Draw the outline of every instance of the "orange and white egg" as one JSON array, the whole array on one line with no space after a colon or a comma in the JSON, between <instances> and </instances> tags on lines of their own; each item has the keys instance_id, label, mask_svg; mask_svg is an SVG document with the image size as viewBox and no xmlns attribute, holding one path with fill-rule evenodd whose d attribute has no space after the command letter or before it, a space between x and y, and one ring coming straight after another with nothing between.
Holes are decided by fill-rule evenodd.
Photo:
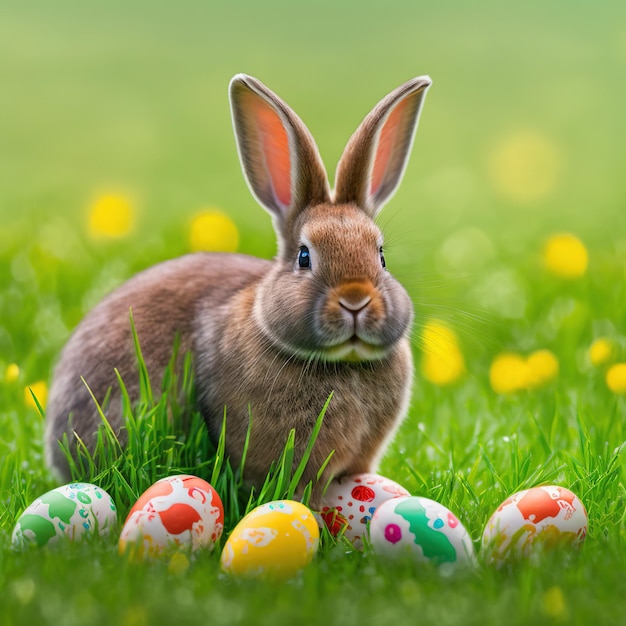
<instances>
[{"instance_id":1,"label":"orange and white egg","mask_svg":"<svg viewBox=\"0 0 626 626\"><path fill-rule=\"evenodd\" d=\"M332 481L322 499L321 517L332 534L336 535L343 531L345 537L349 539L357 549L361 549L363 545L363 539L367 534L368 525L377 507L393 498L410 495L406 489L389 478L373 473L363 473L344 477Z\"/></svg>"},{"instance_id":2,"label":"orange and white egg","mask_svg":"<svg viewBox=\"0 0 626 626\"><path fill-rule=\"evenodd\" d=\"M502 503L487 522L482 539L482 552L486 561L498 564L528 556L534 549L549 549L558 545L578 547L582 544L587 534L588 520L584 505L578 497L568 489L558 486L540 486L516 493Z\"/></svg>"},{"instance_id":3,"label":"orange and white egg","mask_svg":"<svg viewBox=\"0 0 626 626\"><path fill-rule=\"evenodd\" d=\"M118 546L121 554L129 550L132 555L142 557L154 557L166 552L183 549L192 552L202 548L211 549L221 536L224 525L224 514L221 499L212 486L204 480L190 475L178 475L161 479L145 491L132 508L129 513L121 533Z\"/></svg>"},{"instance_id":4,"label":"orange and white egg","mask_svg":"<svg viewBox=\"0 0 626 626\"><path fill-rule=\"evenodd\" d=\"M317 552L319 541L319 530L318 525L311 511L301 503L289 500L280 500L261 505L246 515L232 531L224 547L221 557L221 567L224 572L237 576L282 579L291 578L309 564Z\"/></svg>"}]
</instances>

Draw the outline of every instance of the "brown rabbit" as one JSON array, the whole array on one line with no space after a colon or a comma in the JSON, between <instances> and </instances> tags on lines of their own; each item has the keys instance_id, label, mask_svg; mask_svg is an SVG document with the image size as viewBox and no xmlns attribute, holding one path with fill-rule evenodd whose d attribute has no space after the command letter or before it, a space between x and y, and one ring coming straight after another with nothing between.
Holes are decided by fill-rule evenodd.
<instances>
[{"instance_id":1,"label":"brown rabbit","mask_svg":"<svg viewBox=\"0 0 626 626\"><path fill-rule=\"evenodd\" d=\"M302 482L312 481L329 454L334 451L324 477L375 471L376 464L407 410L414 367L408 338L413 316L410 298L385 267L382 235L373 220L399 184L407 161L425 94L431 82L428 77L413 78L392 92L371 111L349 141L337 168L335 192L331 192L317 148L306 126L286 104L259 81L241 73L229 83L232 116L242 168L254 196L272 216L278 240L278 255L271 261L238 254L192 254L154 266L131 279L107 297L81 322L64 348L54 374L47 411L46 452L48 462L62 478L70 478L67 461L58 442L66 434L93 446L100 419L82 376L100 403L110 391L107 418L123 440L120 392L114 371L117 367L133 398L138 396L138 379L129 316L131 308L148 371L157 384L170 358L176 333L180 335L182 352L192 351L200 406L212 437L218 439L225 406L227 413L226 449L234 464L240 461L251 408L252 424L245 474L252 485L263 481L271 463L279 457L291 428L296 430L296 462L301 458L317 417L330 393L334 394ZM313 505L318 503L320 490L314 490Z\"/></svg>"}]
</instances>

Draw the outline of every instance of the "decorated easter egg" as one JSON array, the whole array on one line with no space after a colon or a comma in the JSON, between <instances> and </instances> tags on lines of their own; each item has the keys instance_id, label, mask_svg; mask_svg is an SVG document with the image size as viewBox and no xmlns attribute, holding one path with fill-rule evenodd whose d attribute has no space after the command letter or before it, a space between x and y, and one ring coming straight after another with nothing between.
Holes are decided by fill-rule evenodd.
<instances>
[{"instance_id":1,"label":"decorated easter egg","mask_svg":"<svg viewBox=\"0 0 626 626\"><path fill-rule=\"evenodd\" d=\"M261 505L245 516L233 530L224 547L221 557L221 567L225 572L235 575L284 579L294 576L310 562L317 552L319 540L319 530L317 522L309 509L299 502L288 500L280 500Z\"/></svg>"},{"instance_id":2,"label":"decorated easter egg","mask_svg":"<svg viewBox=\"0 0 626 626\"><path fill-rule=\"evenodd\" d=\"M117 523L117 514L115 505L108 493L95 485L87 483L71 483L52 490L44 494L27 507L18 519L12 535L12 541L15 546L36 545L41 546L65 536L74 541L87 534L95 534L106 535Z\"/></svg>"},{"instance_id":3,"label":"decorated easter egg","mask_svg":"<svg viewBox=\"0 0 626 626\"><path fill-rule=\"evenodd\" d=\"M176 475L159 480L144 492L129 512L121 533L118 546L120 553L130 551L133 556L144 557L154 557L164 552L183 549L193 551L202 548L211 548L220 537L223 530L224 520L223 506L220 497L209 483L197 477L188 475Z\"/></svg>"},{"instance_id":4,"label":"decorated easter egg","mask_svg":"<svg viewBox=\"0 0 626 626\"><path fill-rule=\"evenodd\" d=\"M487 561L500 563L529 555L533 549L544 549L559 545L580 546L586 537L588 521L585 507L577 496L567 489L557 486L540 486L516 493L502 503L487 522L482 539L482 549Z\"/></svg>"},{"instance_id":5,"label":"decorated easter egg","mask_svg":"<svg viewBox=\"0 0 626 626\"><path fill-rule=\"evenodd\" d=\"M322 506L320 514L332 534L336 535L343 530L345 536L358 548L362 548L363 538L366 534L368 525L376 508L384 502L392 498L411 495L406 489L397 483L385 477L370 473L365 473L345 477L332 481L322 499Z\"/></svg>"},{"instance_id":6,"label":"decorated easter egg","mask_svg":"<svg viewBox=\"0 0 626 626\"><path fill-rule=\"evenodd\" d=\"M408 496L389 500L377 508L370 523L370 538L373 549L378 555L394 557L410 557L419 562L447 563L465 565L473 565L475 561L474 547L468 532L454 514L441 504L424 497Z\"/></svg>"}]
</instances>

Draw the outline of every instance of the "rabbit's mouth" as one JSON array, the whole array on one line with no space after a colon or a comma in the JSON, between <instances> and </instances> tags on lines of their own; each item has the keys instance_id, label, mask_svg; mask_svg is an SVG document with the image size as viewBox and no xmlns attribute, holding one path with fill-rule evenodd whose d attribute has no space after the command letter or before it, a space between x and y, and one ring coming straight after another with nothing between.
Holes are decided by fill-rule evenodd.
<instances>
[{"instance_id":1,"label":"rabbit's mouth","mask_svg":"<svg viewBox=\"0 0 626 626\"><path fill-rule=\"evenodd\" d=\"M375 345L367 342L362 339L358 335L354 334L348 340L336 345L325 348L323 352L323 359L330 361L338 361L355 362L379 360L387 355L389 349L379 345Z\"/></svg>"}]
</instances>

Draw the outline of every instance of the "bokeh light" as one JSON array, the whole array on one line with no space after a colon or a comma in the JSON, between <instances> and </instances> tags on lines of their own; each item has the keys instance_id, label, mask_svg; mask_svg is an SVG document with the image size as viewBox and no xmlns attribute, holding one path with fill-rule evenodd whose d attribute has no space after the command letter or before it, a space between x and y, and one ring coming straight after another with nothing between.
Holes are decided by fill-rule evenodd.
<instances>
[{"instance_id":1,"label":"bokeh light","mask_svg":"<svg viewBox=\"0 0 626 626\"><path fill-rule=\"evenodd\" d=\"M612 392L620 394L626 394L626 363L616 363L607 370L606 377L606 383L608 387Z\"/></svg>"},{"instance_id":2,"label":"bokeh light","mask_svg":"<svg viewBox=\"0 0 626 626\"><path fill-rule=\"evenodd\" d=\"M7 383L12 383L18 380L20 374L20 370L19 366L15 363L10 363L6 368L4 378Z\"/></svg>"},{"instance_id":3,"label":"bokeh light","mask_svg":"<svg viewBox=\"0 0 626 626\"><path fill-rule=\"evenodd\" d=\"M588 354L590 362L595 366L601 366L607 364L613 357L615 349L613 343L609 338L601 337L593 341L589 348Z\"/></svg>"},{"instance_id":4,"label":"bokeh light","mask_svg":"<svg viewBox=\"0 0 626 626\"><path fill-rule=\"evenodd\" d=\"M422 333L423 356L421 363L421 370L425 379L436 385L449 385L459 380L465 372L465 361L456 335L452 329L444 323L437 320L429 320L424 326Z\"/></svg>"},{"instance_id":5,"label":"bokeh light","mask_svg":"<svg viewBox=\"0 0 626 626\"><path fill-rule=\"evenodd\" d=\"M564 622L568 620L570 614L568 604L561 588L557 586L552 586L543 593L542 602L542 611L547 617L556 622Z\"/></svg>"},{"instance_id":6,"label":"bokeh light","mask_svg":"<svg viewBox=\"0 0 626 626\"><path fill-rule=\"evenodd\" d=\"M207 209L195 215L192 220L189 232L189 246L192 251L236 252L239 245L239 233L237 228L233 221L221 211L214 209Z\"/></svg>"},{"instance_id":7,"label":"bokeh light","mask_svg":"<svg viewBox=\"0 0 626 626\"><path fill-rule=\"evenodd\" d=\"M95 239L102 238L108 238L113 239L123 237L127 235L133 230L135 221L135 209L130 199L126 196L119 194L106 194L98 197L91 206L89 212L89 222L88 227L90 235Z\"/></svg>"},{"instance_id":8,"label":"bokeh light","mask_svg":"<svg viewBox=\"0 0 626 626\"><path fill-rule=\"evenodd\" d=\"M436 260L438 268L443 272L454 272L464 275L477 273L495 257L495 248L491 240L485 232L477 228L469 227L458 230L446 237L437 254Z\"/></svg>"},{"instance_id":9,"label":"bokeh light","mask_svg":"<svg viewBox=\"0 0 626 626\"><path fill-rule=\"evenodd\" d=\"M189 568L190 564L189 559L185 553L179 552L175 552L172 556L169 561L168 568L168 572L173 575L178 576L184 574Z\"/></svg>"},{"instance_id":10,"label":"bokeh light","mask_svg":"<svg viewBox=\"0 0 626 626\"><path fill-rule=\"evenodd\" d=\"M544 247L543 254L543 262L546 268L552 273L560 278L571 279L579 278L584 275L587 269L588 261L588 252L582 241L574 235L569 233L561 233L552 236L547 241Z\"/></svg>"},{"instance_id":11,"label":"bokeh light","mask_svg":"<svg viewBox=\"0 0 626 626\"><path fill-rule=\"evenodd\" d=\"M534 130L521 130L512 133L499 141L490 155L489 167L494 186L505 198L521 204L532 203L543 199L553 192L557 185L562 167L559 150L549 138Z\"/></svg>"}]
</instances>

